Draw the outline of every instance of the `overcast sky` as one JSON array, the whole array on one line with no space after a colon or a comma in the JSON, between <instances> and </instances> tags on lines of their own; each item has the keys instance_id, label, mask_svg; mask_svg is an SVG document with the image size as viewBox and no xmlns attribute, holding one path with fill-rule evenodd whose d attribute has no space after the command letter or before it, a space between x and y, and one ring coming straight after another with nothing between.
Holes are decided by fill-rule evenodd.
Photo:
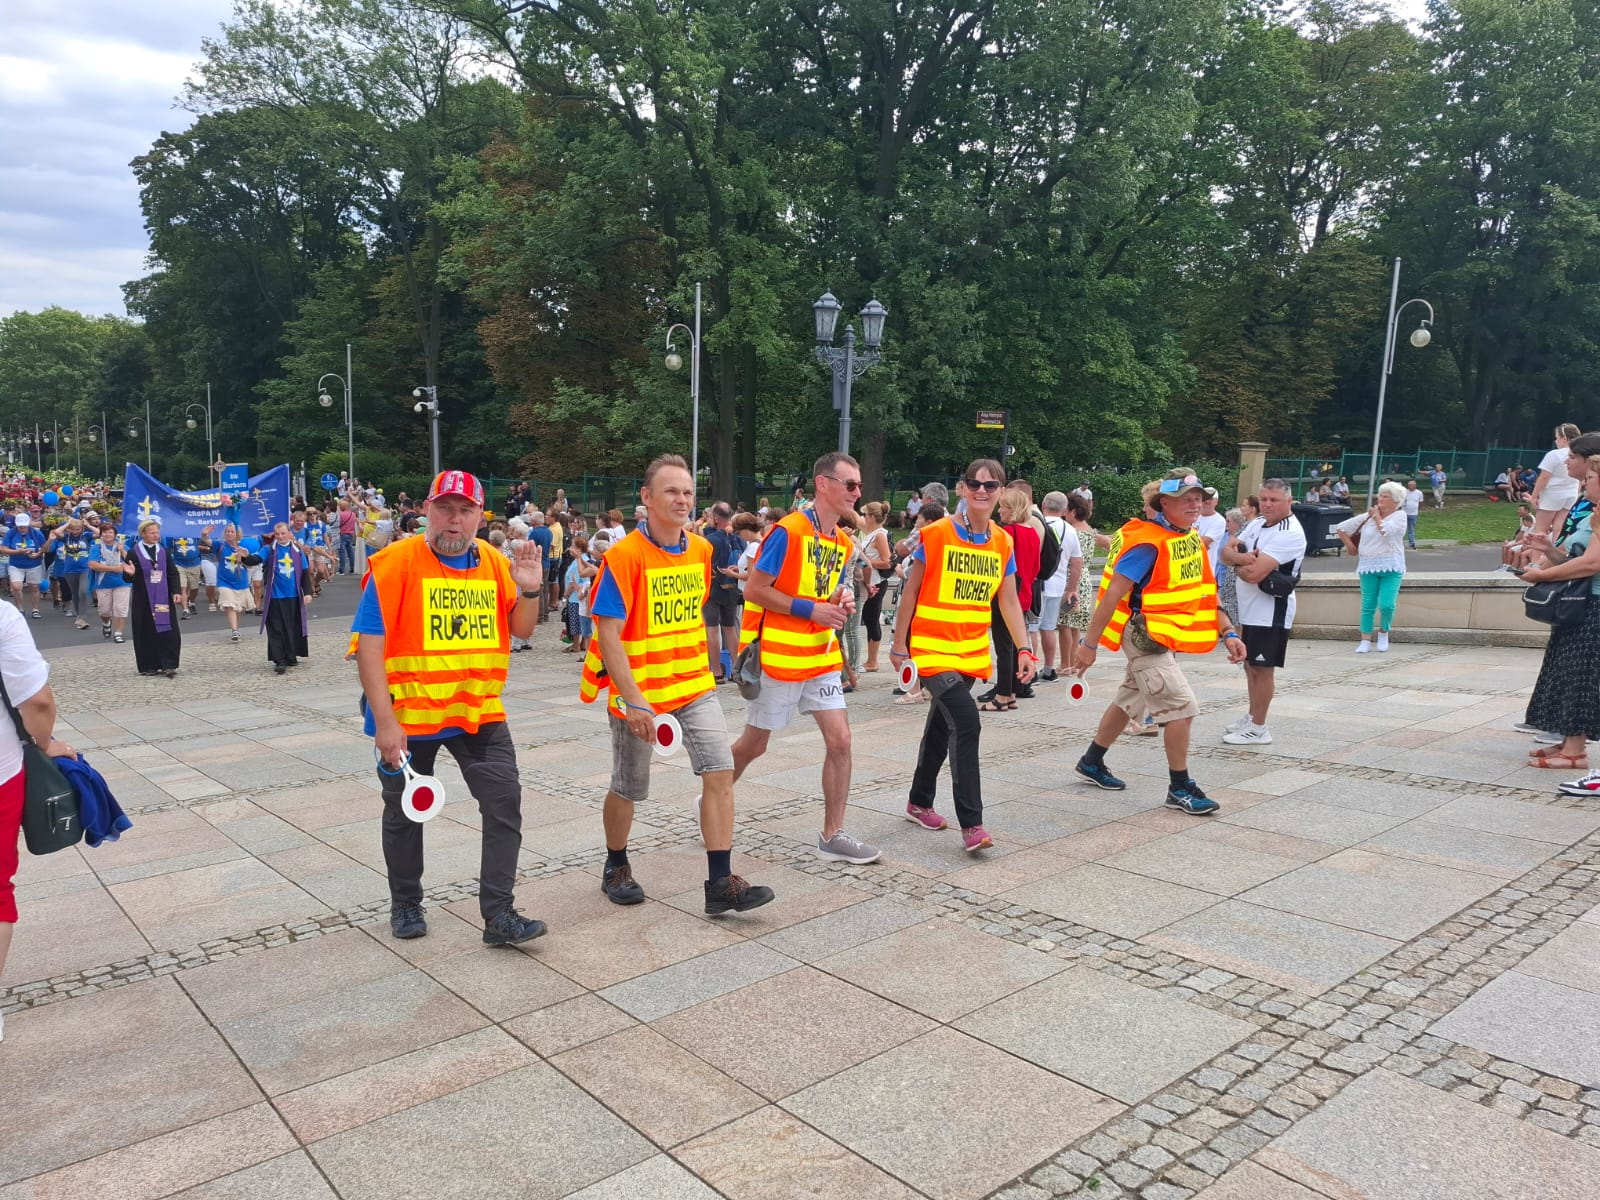
<instances>
[{"instance_id":1,"label":"overcast sky","mask_svg":"<svg viewBox=\"0 0 1600 1200\"><path fill-rule=\"evenodd\" d=\"M231 0L158 0L154 3L96 0L75 4L52 0L0 0L0 315L57 304L93 314L124 314L120 285L143 275L148 246L129 163L165 131L185 128L193 118L172 105L206 37L214 34L231 13ZM1425 0L1392 0L1393 7L1408 17L1420 17Z\"/></svg>"}]
</instances>

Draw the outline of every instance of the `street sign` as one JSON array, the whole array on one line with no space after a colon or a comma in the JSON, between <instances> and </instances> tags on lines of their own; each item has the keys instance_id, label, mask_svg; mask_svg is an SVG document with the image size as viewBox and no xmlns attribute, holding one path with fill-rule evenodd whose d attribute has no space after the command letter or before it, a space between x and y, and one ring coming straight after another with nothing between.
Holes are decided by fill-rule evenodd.
<instances>
[{"instance_id":1,"label":"street sign","mask_svg":"<svg viewBox=\"0 0 1600 1200\"><path fill-rule=\"evenodd\" d=\"M229 463L222 468L219 486L222 491L242 492L248 490L249 482L249 468L247 463Z\"/></svg>"},{"instance_id":2,"label":"street sign","mask_svg":"<svg viewBox=\"0 0 1600 1200\"><path fill-rule=\"evenodd\" d=\"M976 415L976 428L982 430L1001 430L1007 428L1009 411L999 411L979 410Z\"/></svg>"},{"instance_id":3,"label":"street sign","mask_svg":"<svg viewBox=\"0 0 1600 1200\"><path fill-rule=\"evenodd\" d=\"M337 475L330 472L323 474L320 478L320 483L323 489L331 492L337 488L339 480Z\"/></svg>"}]
</instances>

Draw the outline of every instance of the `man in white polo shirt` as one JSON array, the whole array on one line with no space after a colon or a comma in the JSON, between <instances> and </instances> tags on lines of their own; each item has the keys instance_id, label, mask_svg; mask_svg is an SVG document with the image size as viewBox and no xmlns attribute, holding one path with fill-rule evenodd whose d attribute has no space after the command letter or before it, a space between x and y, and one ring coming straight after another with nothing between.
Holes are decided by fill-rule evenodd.
<instances>
[{"instance_id":1,"label":"man in white polo shirt","mask_svg":"<svg viewBox=\"0 0 1600 1200\"><path fill-rule=\"evenodd\" d=\"M1267 713L1275 691L1275 670L1284 665L1286 648L1297 602L1293 592L1308 547L1302 527L1292 513L1292 493L1284 479L1267 479L1258 490L1261 516L1245 527L1236 540L1222 547L1221 559L1236 571L1239 625L1246 652L1245 662L1249 712L1229 727L1222 740L1230 745L1264 745L1273 742L1267 727Z\"/></svg>"}]
</instances>

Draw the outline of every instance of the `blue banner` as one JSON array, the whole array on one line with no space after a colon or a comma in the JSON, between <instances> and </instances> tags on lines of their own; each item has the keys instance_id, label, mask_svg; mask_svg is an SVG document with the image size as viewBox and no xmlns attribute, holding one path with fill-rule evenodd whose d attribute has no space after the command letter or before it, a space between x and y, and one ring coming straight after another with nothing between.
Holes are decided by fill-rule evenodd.
<instances>
[{"instance_id":1,"label":"blue banner","mask_svg":"<svg viewBox=\"0 0 1600 1200\"><path fill-rule=\"evenodd\" d=\"M290 509L290 471L286 463L249 478L246 487L237 491L186 492L174 490L131 462L126 465L123 506L120 532L134 535L140 522L150 517L161 522L164 537L197 536L211 525L219 538L225 522L239 525L241 536L270 534L274 523L288 521Z\"/></svg>"}]
</instances>

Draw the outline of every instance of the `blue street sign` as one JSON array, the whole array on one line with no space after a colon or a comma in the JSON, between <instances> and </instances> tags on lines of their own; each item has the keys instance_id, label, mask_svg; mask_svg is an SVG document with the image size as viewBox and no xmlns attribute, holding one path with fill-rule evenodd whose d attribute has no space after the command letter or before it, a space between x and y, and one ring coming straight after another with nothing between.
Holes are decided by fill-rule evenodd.
<instances>
[{"instance_id":1,"label":"blue street sign","mask_svg":"<svg viewBox=\"0 0 1600 1200\"><path fill-rule=\"evenodd\" d=\"M331 492L337 488L339 480L337 475L330 472L323 474L320 478L320 483L323 489Z\"/></svg>"},{"instance_id":2,"label":"blue street sign","mask_svg":"<svg viewBox=\"0 0 1600 1200\"><path fill-rule=\"evenodd\" d=\"M220 489L227 492L240 492L248 490L249 484L249 469L248 464L237 463L224 464L220 477Z\"/></svg>"}]
</instances>

